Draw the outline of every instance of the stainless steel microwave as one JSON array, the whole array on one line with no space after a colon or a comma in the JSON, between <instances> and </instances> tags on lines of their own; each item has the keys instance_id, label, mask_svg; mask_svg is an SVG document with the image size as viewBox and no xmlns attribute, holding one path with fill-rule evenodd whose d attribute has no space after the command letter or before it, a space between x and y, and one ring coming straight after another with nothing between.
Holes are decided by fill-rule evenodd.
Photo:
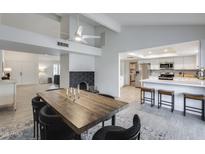
<instances>
[{"instance_id":1,"label":"stainless steel microwave","mask_svg":"<svg viewBox=\"0 0 205 154\"><path fill-rule=\"evenodd\" d=\"M160 63L160 69L174 69L174 64L172 63Z\"/></svg>"}]
</instances>

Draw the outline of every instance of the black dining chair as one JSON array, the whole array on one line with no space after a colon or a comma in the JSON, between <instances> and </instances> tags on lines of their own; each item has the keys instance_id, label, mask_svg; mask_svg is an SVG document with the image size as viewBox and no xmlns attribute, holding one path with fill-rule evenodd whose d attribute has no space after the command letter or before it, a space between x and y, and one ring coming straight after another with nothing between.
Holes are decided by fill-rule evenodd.
<instances>
[{"instance_id":1,"label":"black dining chair","mask_svg":"<svg viewBox=\"0 0 205 154\"><path fill-rule=\"evenodd\" d=\"M109 98L114 99L116 98L112 96L111 95L99 93L99 95ZM106 120L102 122L102 127L104 127L105 121L109 120L110 119L106 119ZM115 116L113 116L112 119L115 120Z\"/></svg>"},{"instance_id":2,"label":"black dining chair","mask_svg":"<svg viewBox=\"0 0 205 154\"><path fill-rule=\"evenodd\" d=\"M126 129L122 127L116 126L106 126L102 128L95 133L93 137L93 140L136 140L136 139L140 140L140 132L141 124L139 116L136 114L135 113L133 120L133 126L129 127L131 128Z\"/></svg>"},{"instance_id":3,"label":"black dining chair","mask_svg":"<svg viewBox=\"0 0 205 154\"><path fill-rule=\"evenodd\" d=\"M34 126L33 129L33 135L34 139L36 137L38 141L39 133L39 113L41 108L46 105L45 102L44 102L40 99L41 98L37 96L33 98L32 101L33 117Z\"/></svg>"},{"instance_id":4,"label":"black dining chair","mask_svg":"<svg viewBox=\"0 0 205 154\"><path fill-rule=\"evenodd\" d=\"M62 118L54 112L52 108L47 105L40 110L39 120L40 124L40 129L41 139L44 140L60 140L73 139L77 136L76 135L73 130L69 127L68 126L67 124L63 122Z\"/></svg>"}]
</instances>

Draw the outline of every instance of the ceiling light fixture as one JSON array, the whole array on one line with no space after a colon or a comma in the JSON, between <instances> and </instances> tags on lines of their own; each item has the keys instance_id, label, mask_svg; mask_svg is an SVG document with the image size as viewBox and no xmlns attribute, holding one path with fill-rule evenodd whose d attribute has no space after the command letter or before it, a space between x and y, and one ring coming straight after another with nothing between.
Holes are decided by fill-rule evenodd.
<instances>
[{"instance_id":1,"label":"ceiling light fixture","mask_svg":"<svg viewBox=\"0 0 205 154\"><path fill-rule=\"evenodd\" d=\"M164 49L164 52L168 52L168 49Z\"/></svg>"}]
</instances>

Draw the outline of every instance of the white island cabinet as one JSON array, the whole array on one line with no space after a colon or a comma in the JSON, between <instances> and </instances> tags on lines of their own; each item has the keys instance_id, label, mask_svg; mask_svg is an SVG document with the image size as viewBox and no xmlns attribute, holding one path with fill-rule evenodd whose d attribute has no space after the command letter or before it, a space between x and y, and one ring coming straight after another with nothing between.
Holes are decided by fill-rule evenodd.
<instances>
[{"instance_id":1,"label":"white island cabinet","mask_svg":"<svg viewBox=\"0 0 205 154\"><path fill-rule=\"evenodd\" d=\"M16 110L16 83L14 81L6 80L0 80L0 108L9 107L13 107L14 110Z\"/></svg>"},{"instance_id":2,"label":"white island cabinet","mask_svg":"<svg viewBox=\"0 0 205 154\"><path fill-rule=\"evenodd\" d=\"M201 94L205 95L205 81L197 80L183 80L185 79L178 80L180 79L174 80L165 80L151 79L147 79L145 80L141 80L142 83L144 87L151 88L155 88L156 92L155 100L155 104L156 106L158 102L157 91L157 90L161 89L162 90L173 90L175 93L175 101L174 110L182 111L184 110L184 106L183 93L200 94ZM196 100L187 100L187 104L194 107L201 108L201 102L200 102ZM172 100L170 96L162 96L162 100L168 101ZM191 112L191 113L196 114L198 113ZM167 106L162 106L165 107Z\"/></svg>"}]
</instances>

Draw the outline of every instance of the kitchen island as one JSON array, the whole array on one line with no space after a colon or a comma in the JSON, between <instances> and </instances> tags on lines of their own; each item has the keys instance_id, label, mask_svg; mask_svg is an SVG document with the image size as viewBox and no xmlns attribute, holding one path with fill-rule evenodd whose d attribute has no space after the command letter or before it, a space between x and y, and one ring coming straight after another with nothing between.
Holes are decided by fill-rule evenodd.
<instances>
[{"instance_id":1,"label":"kitchen island","mask_svg":"<svg viewBox=\"0 0 205 154\"><path fill-rule=\"evenodd\" d=\"M196 79L186 79L180 78L182 79L166 80L160 80L156 78L151 78L149 79L141 80L143 86L149 88L155 88L156 92L155 101L155 105L159 104L158 103L158 99L157 95L158 95L157 91L158 89L165 90L171 90L175 91L175 110L182 111L183 111L184 107L183 93L200 94L201 94L205 95L205 81ZM187 100L187 104L194 107L201 108L201 103L200 103L196 100ZM162 99L166 101L170 101L171 99L171 97L167 96L162 96ZM191 113L196 114L198 113L191 112ZM165 107L167 106L162 106Z\"/></svg>"},{"instance_id":2,"label":"kitchen island","mask_svg":"<svg viewBox=\"0 0 205 154\"><path fill-rule=\"evenodd\" d=\"M0 108L11 107L13 107L14 110L16 110L16 85L15 81L7 80L0 80Z\"/></svg>"}]
</instances>

